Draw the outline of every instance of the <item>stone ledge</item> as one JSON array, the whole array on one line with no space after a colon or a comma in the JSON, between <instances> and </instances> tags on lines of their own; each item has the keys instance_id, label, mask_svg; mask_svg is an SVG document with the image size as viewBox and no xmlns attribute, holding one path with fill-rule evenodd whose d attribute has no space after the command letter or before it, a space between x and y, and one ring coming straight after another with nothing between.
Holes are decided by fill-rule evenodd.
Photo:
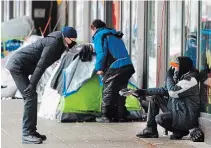
<instances>
[{"instance_id":1,"label":"stone ledge","mask_svg":"<svg viewBox=\"0 0 211 148\"><path fill-rule=\"evenodd\" d=\"M199 125L203 132L204 132L205 136L205 141L206 143L211 145L211 114L205 113L201 113L199 119Z\"/></svg>"}]
</instances>

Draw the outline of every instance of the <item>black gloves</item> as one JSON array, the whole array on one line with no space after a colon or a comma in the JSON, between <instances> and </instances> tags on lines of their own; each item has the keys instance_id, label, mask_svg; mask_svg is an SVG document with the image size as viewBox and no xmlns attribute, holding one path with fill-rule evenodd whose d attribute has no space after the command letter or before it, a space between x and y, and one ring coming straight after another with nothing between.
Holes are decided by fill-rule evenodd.
<instances>
[{"instance_id":1,"label":"black gloves","mask_svg":"<svg viewBox=\"0 0 211 148\"><path fill-rule=\"evenodd\" d=\"M34 85L29 84L27 88L24 90L26 97L33 96L31 95L35 94L36 91L36 87L32 86Z\"/></svg>"},{"instance_id":2,"label":"black gloves","mask_svg":"<svg viewBox=\"0 0 211 148\"><path fill-rule=\"evenodd\" d=\"M171 66L167 72L167 77L173 77L174 75L174 70Z\"/></svg>"}]
</instances>

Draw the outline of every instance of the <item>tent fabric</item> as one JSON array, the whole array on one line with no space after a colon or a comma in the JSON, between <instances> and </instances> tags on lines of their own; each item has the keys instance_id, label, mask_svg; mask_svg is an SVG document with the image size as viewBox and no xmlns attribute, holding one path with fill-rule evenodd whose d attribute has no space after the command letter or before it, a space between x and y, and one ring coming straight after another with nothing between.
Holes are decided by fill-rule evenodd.
<instances>
[{"instance_id":1,"label":"tent fabric","mask_svg":"<svg viewBox=\"0 0 211 148\"><path fill-rule=\"evenodd\" d=\"M60 60L60 64L54 72L49 81L47 85L43 96L42 101L38 115L40 117L50 119L56 119L61 122L65 122L88 121L95 121L95 118L101 114L102 90L103 86L100 78L94 72L95 56L93 56L92 61L82 62L79 57L76 57L65 69L64 66L61 70L62 65L61 64L64 59ZM126 99L126 106L129 112L128 119L132 120L141 119L141 106L137 98L131 96ZM61 83L63 93L59 95L59 90L52 90L51 85L52 81L54 81L59 77L54 78L55 74L60 75L61 79L60 83ZM133 88L135 87L135 83L131 84L129 82L128 87ZM134 80L130 80L130 82L134 82ZM49 104L54 104L50 107Z\"/></svg>"},{"instance_id":2,"label":"tent fabric","mask_svg":"<svg viewBox=\"0 0 211 148\"><path fill-rule=\"evenodd\" d=\"M76 92L68 96L62 96L58 107L57 116L56 114L57 118L60 122L66 122L85 121L94 121L96 117L100 115L101 113L102 92L102 87L99 82L98 76L94 75L93 75L91 79L90 79ZM128 119L131 120L136 120L141 119L141 107L139 101L134 97L131 96L126 99L126 106L129 112ZM130 84L128 86L129 88L133 88L135 87Z\"/></svg>"}]
</instances>

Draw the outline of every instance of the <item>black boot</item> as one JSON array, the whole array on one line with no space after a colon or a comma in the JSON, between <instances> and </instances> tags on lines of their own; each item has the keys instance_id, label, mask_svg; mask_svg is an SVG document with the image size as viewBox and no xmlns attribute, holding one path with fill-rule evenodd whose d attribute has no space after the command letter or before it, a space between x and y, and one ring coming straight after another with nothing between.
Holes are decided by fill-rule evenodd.
<instances>
[{"instance_id":1,"label":"black boot","mask_svg":"<svg viewBox=\"0 0 211 148\"><path fill-rule=\"evenodd\" d=\"M110 119L106 117L102 116L103 117L98 117L96 118L96 122L103 123L109 123L110 121Z\"/></svg>"},{"instance_id":2,"label":"black boot","mask_svg":"<svg viewBox=\"0 0 211 148\"><path fill-rule=\"evenodd\" d=\"M154 128L154 129L150 127L148 127L144 129L143 132L136 134L137 137L142 138L158 138L159 137L157 129Z\"/></svg>"},{"instance_id":3,"label":"black boot","mask_svg":"<svg viewBox=\"0 0 211 148\"><path fill-rule=\"evenodd\" d=\"M189 133L189 131L183 131L185 132L176 133L172 133L174 134L170 135L170 140L179 140L183 138L183 137L188 135Z\"/></svg>"},{"instance_id":4,"label":"black boot","mask_svg":"<svg viewBox=\"0 0 211 148\"><path fill-rule=\"evenodd\" d=\"M41 138L39 138L34 135L28 135L26 136L22 136L22 143L25 144L41 144L43 142Z\"/></svg>"},{"instance_id":5,"label":"black boot","mask_svg":"<svg viewBox=\"0 0 211 148\"><path fill-rule=\"evenodd\" d=\"M33 134L38 138L42 139L43 141L47 139L48 138L44 135L38 134L40 133L36 132Z\"/></svg>"}]
</instances>

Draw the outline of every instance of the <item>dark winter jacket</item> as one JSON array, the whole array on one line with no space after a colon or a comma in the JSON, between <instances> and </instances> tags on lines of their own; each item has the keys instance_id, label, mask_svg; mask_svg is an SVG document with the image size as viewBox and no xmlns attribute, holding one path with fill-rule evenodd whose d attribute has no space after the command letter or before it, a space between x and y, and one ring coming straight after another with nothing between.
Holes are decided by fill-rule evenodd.
<instances>
[{"instance_id":1,"label":"dark winter jacket","mask_svg":"<svg viewBox=\"0 0 211 148\"><path fill-rule=\"evenodd\" d=\"M173 76L167 76L166 81L166 87L160 88L150 88L146 90L146 95L156 95L169 96L168 103L168 109L171 113L172 111L173 119L173 127L177 128L178 129L186 130L191 129L197 126L200 106L199 87L198 78L199 74L198 71L192 69L192 65L189 58L185 57L180 57L178 58L179 62L179 67L182 69L179 69L179 75L176 81L173 78Z\"/></svg>"},{"instance_id":2,"label":"dark winter jacket","mask_svg":"<svg viewBox=\"0 0 211 148\"><path fill-rule=\"evenodd\" d=\"M58 31L51 33L44 38L41 39L15 52L8 62L6 67L11 71L24 73L28 75L32 74L30 81L30 83L34 86L36 86L41 77L46 69L61 57L62 53L64 52L66 48L64 44L62 32Z\"/></svg>"}]
</instances>

